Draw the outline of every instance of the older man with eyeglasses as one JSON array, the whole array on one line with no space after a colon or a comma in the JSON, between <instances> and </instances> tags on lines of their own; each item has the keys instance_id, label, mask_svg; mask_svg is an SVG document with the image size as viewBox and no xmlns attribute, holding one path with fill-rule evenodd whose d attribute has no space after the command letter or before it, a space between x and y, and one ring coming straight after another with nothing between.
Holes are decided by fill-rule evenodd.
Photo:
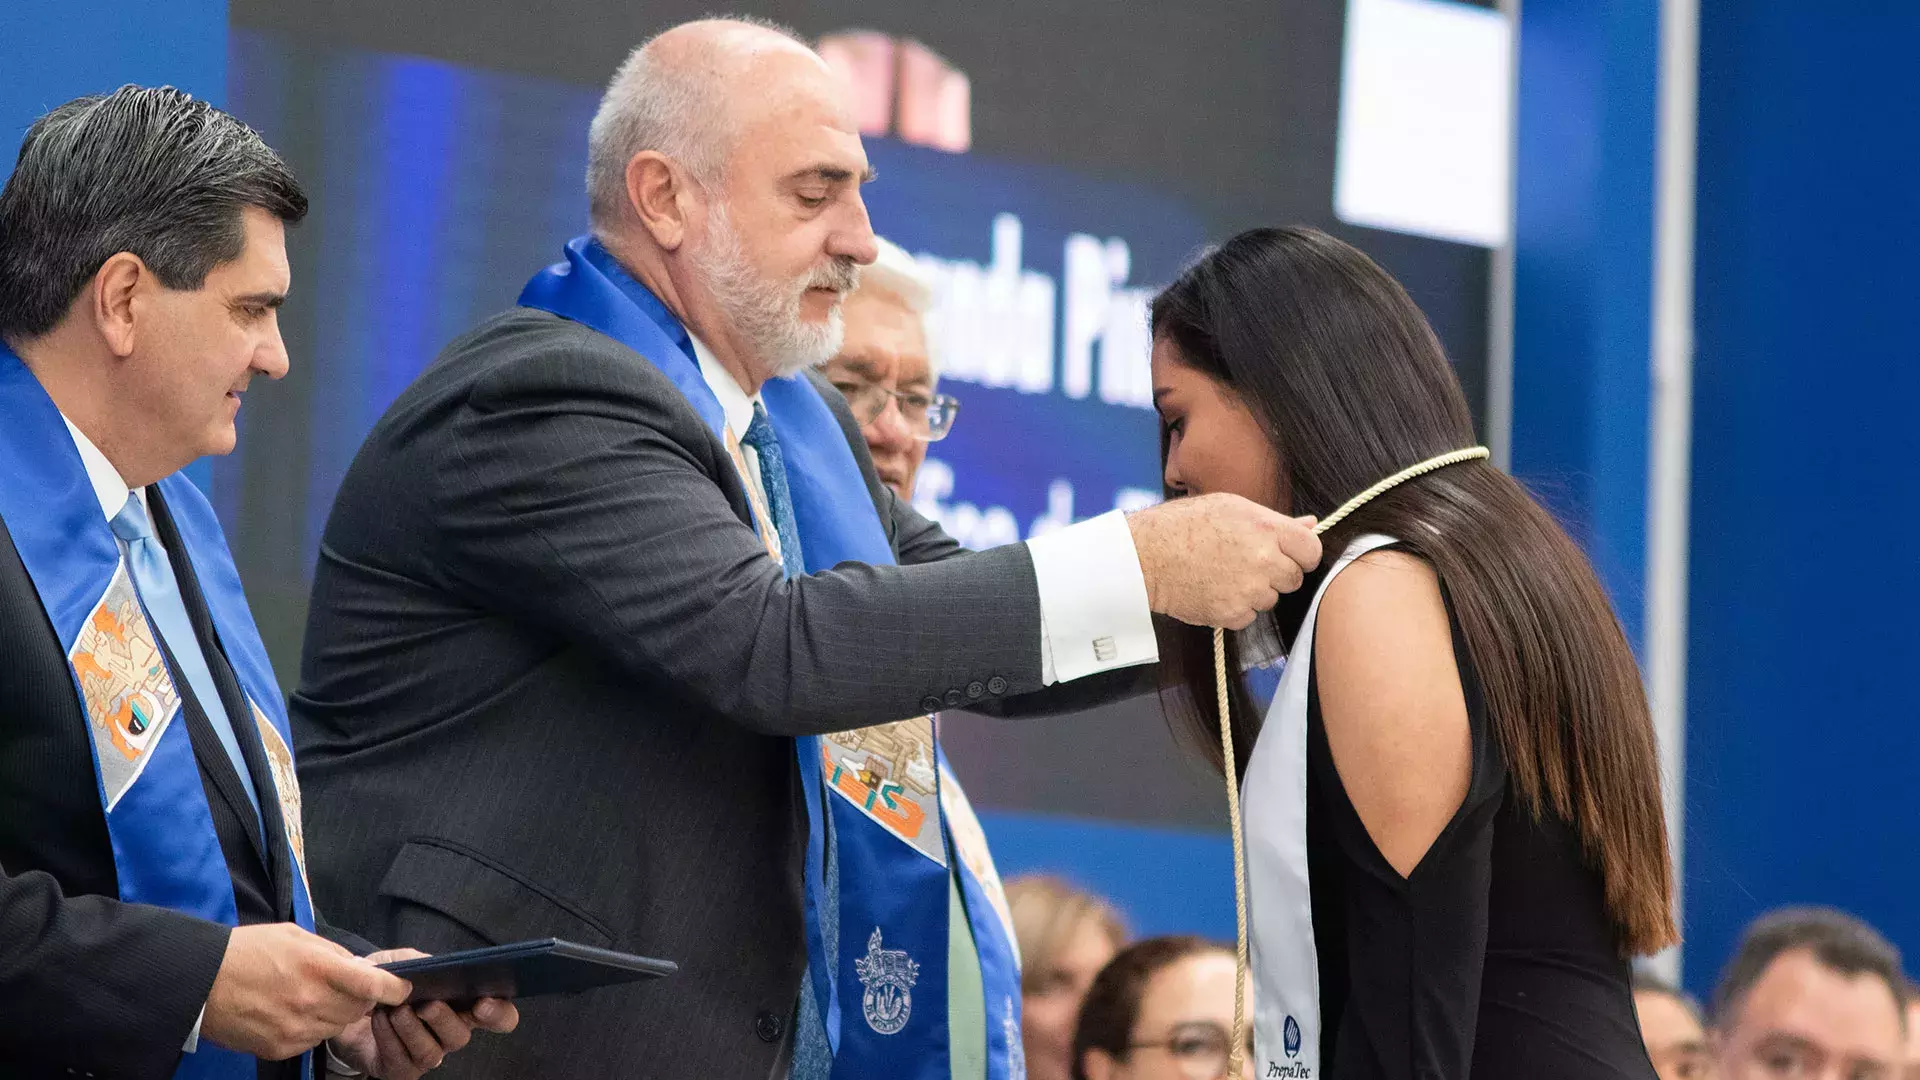
<instances>
[{"instance_id":1,"label":"older man with eyeglasses","mask_svg":"<svg viewBox=\"0 0 1920 1080\"><path fill-rule=\"evenodd\" d=\"M863 270L858 289L843 302L844 338L840 352L821 368L831 382L847 399L869 447L879 479L903 499L911 500L915 478L930 445L950 433L960 405L956 398L935 392L939 373L931 354L925 318L932 305L932 290L911 255L892 242L876 237L880 254L874 263Z\"/></svg>"}]
</instances>

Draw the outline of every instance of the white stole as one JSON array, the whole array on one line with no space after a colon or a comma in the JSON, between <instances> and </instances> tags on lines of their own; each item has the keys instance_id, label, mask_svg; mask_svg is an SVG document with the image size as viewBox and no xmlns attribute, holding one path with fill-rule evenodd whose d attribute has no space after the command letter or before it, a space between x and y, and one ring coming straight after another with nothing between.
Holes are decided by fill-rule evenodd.
<instances>
[{"instance_id":1,"label":"white stole","mask_svg":"<svg viewBox=\"0 0 1920 1080\"><path fill-rule=\"evenodd\" d=\"M1352 562L1368 552L1396 542L1393 538L1369 533L1352 541L1323 579L1304 618L1246 770L1242 790L1250 917L1250 962L1255 982L1255 1076L1307 1080L1321 1079L1321 1026L1318 966L1312 918L1307 845L1307 720L1313 634L1319 606L1328 586Z\"/></svg>"}]
</instances>

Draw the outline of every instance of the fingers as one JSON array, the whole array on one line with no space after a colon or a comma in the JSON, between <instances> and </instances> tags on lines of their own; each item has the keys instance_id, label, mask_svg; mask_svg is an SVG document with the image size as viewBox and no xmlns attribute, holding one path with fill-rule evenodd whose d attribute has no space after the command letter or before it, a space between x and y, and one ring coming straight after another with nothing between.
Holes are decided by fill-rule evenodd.
<instances>
[{"instance_id":1,"label":"fingers","mask_svg":"<svg viewBox=\"0 0 1920 1080\"><path fill-rule=\"evenodd\" d=\"M377 965L392 963L404 960L427 958L429 954L413 948L395 948L374 952L363 958L368 962Z\"/></svg>"},{"instance_id":2,"label":"fingers","mask_svg":"<svg viewBox=\"0 0 1920 1080\"><path fill-rule=\"evenodd\" d=\"M511 1032L516 1029L519 1018L517 1007L509 1000L488 998L479 1000L471 1014L474 1024L482 1029L502 1034Z\"/></svg>"},{"instance_id":3,"label":"fingers","mask_svg":"<svg viewBox=\"0 0 1920 1080\"><path fill-rule=\"evenodd\" d=\"M383 1011L375 1014L372 1020L372 1030L378 1054L379 1068L376 1073L387 1080L417 1080L427 1070L415 1064L403 1038L396 1030L390 1013Z\"/></svg>"},{"instance_id":4,"label":"fingers","mask_svg":"<svg viewBox=\"0 0 1920 1080\"><path fill-rule=\"evenodd\" d=\"M463 1049L471 1040L472 1028L468 1019L464 1018L443 1002L432 1002L422 1008L411 1010L427 1028L444 1053L451 1053Z\"/></svg>"},{"instance_id":5,"label":"fingers","mask_svg":"<svg viewBox=\"0 0 1920 1080\"><path fill-rule=\"evenodd\" d=\"M429 1029L421 1014L412 1008L403 1006L376 1015L376 1032L383 1017L407 1055L405 1059L423 1071L437 1068L448 1051L464 1046L468 1037L467 1030L444 1004L436 1002L426 1007L429 1012L437 1012L446 1022L459 1029L461 1034L458 1046L447 1045L438 1036L439 1028Z\"/></svg>"},{"instance_id":6,"label":"fingers","mask_svg":"<svg viewBox=\"0 0 1920 1080\"><path fill-rule=\"evenodd\" d=\"M1322 545L1319 537L1312 532L1314 518L1309 517L1302 519L1285 519L1277 531L1280 551L1302 570L1310 572L1319 565L1322 555Z\"/></svg>"},{"instance_id":7,"label":"fingers","mask_svg":"<svg viewBox=\"0 0 1920 1080\"><path fill-rule=\"evenodd\" d=\"M324 971L325 980L336 990L367 1004L375 1003L395 1006L403 1004L411 992L411 984L406 980L380 969L370 962L350 956L332 961Z\"/></svg>"}]
</instances>

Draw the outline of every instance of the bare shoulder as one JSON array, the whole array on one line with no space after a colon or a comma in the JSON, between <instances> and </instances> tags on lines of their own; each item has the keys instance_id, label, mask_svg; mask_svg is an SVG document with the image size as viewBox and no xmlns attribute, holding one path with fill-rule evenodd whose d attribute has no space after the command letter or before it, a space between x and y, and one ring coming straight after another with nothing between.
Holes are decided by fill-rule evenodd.
<instances>
[{"instance_id":1,"label":"bare shoulder","mask_svg":"<svg viewBox=\"0 0 1920 1080\"><path fill-rule=\"evenodd\" d=\"M1471 778L1471 733L1454 654L1449 621L1437 574L1425 560L1396 550L1381 550L1362 556L1335 578L1323 597L1315 629L1315 664L1323 721L1341 782L1381 853L1403 875L1409 874L1463 801Z\"/></svg>"},{"instance_id":2,"label":"bare shoulder","mask_svg":"<svg viewBox=\"0 0 1920 1080\"><path fill-rule=\"evenodd\" d=\"M1336 576L1322 599L1315 629L1316 649L1324 659L1328 651L1377 656L1385 645L1442 646L1451 662L1451 637L1438 577L1431 565L1423 559L1399 550L1387 549L1366 553ZM1356 650L1348 646L1367 646Z\"/></svg>"}]
</instances>

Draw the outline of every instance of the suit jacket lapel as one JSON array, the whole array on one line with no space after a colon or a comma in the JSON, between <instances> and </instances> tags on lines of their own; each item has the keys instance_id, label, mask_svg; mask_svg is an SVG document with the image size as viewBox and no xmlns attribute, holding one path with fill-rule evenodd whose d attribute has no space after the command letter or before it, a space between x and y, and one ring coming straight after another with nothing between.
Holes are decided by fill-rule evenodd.
<instances>
[{"instance_id":1,"label":"suit jacket lapel","mask_svg":"<svg viewBox=\"0 0 1920 1080\"><path fill-rule=\"evenodd\" d=\"M183 544L157 487L147 489L156 531L169 554L182 597L223 704L232 725L260 805L257 815L223 745L187 687L181 687L183 699L191 706L190 715L198 722L190 726L196 754L212 775L217 787L246 827L247 836L273 883L276 912L281 919L291 919L292 906L291 870L279 798L251 708L232 671Z\"/></svg>"}]
</instances>

